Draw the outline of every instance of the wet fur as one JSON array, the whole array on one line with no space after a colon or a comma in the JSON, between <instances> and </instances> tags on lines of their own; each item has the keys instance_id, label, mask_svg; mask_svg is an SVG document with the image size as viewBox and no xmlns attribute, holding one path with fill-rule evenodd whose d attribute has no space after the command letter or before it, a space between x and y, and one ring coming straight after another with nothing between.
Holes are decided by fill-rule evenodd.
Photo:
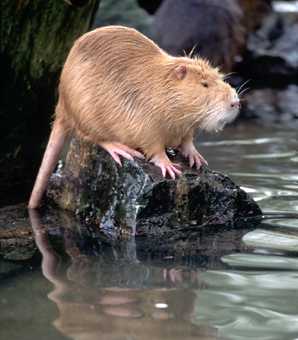
<instances>
[{"instance_id":1,"label":"wet fur","mask_svg":"<svg viewBox=\"0 0 298 340\"><path fill-rule=\"evenodd\" d=\"M94 142L111 141L117 141L134 148L139 148L149 157L153 155L152 144L154 140L157 145L170 146L179 145L183 136L200 123L208 105L208 97L200 99L200 93L193 94L192 89L189 85L190 80L185 83L177 79L173 70L181 63L185 63L194 74L194 78L216 80L219 76L218 72L202 59L174 58L169 56L150 40L133 29L121 27L108 27L95 30L86 34L77 41L69 54L62 73L59 89L59 100L56 111L57 119L67 128ZM221 95L217 92L218 101L224 100Z\"/></svg>"},{"instance_id":2,"label":"wet fur","mask_svg":"<svg viewBox=\"0 0 298 340\"><path fill-rule=\"evenodd\" d=\"M77 135L94 143L109 142L119 142L141 151L149 158L169 146L179 146L183 141L193 135L195 129L201 127L207 130L216 129L220 115L225 115L232 95L232 88L223 81L222 75L206 61L199 58L173 57L162 50L152 41L134 29L118 26L110 26L91 31L77 40L69 53L62 72L59 87L59 97L53 129L61 130L57 135L63 143L66 134L73 132ZM186 68L186 74L181 79L177 74L177 70L182 65ZM41 197L39 192L38 198L31 198L29 205L34 208ZM208 89L202 85L202 81L208 82ZM57 163L57 151L52 163ZM43 172L50 165L42 165ZM45 189L40 185L40 192ZM42 184L46 183L43 177Z\"/></svg>"}]
</instances>

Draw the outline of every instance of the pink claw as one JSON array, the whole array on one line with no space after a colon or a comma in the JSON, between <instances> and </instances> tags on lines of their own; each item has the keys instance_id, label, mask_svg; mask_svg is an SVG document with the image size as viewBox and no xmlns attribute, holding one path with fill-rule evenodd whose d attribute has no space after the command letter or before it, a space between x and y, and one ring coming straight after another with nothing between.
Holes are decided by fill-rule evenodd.
<instances>
[{"instance_id":1,"label":"pink claw","mask_svg":"<svg viewBox=\"0 0 298 340\"><path fill-rule=\"evenodd\" d=\"M100 146L105 149L120 166L122 166L121 160L119 156L119 155L127 159L132 160L133 160L133 157L136 157L144 159L144 156L139 152L125 145L120 143L108 142L102 142L104 143L100 143Z\"/></svg>"},{"instance_id":2,"label":"pink claw","mask_svg":"<svg viewBox=\"0 0 298 340\"><path fill-rule=\"evenodd\" d=\"M191 155L187 156L189 157L189 164L191 168L194 166L195 163L197 169L201 169L199 168L204 164L208 165L207 161L198 153L198 154Z\"/></svg>"},{"instance_id":3,"label":"pink claw","mask_svg":"<svg viewBox=\"0 0 298 340\"><path fill-rule=\"evenodd\" d=\"M181 149L183 156L189 159L189 166L192 168L195 164L197 169L201 169L199 168L204 164L208 165L208 163L202 155L198 152L193 143L194 142L189 142L181 146Z\"/></svg>"},{"instance_id":4,"label":"pink claw","mask_svg":"<svg viewBox=\"0 0 298 340\"><path fill-rule=\"evenodd\" d=\"M171 162L165 153L164 154L156 155L153 158L152 156L151 162L153 163L160 168L163 176L165 178L167 174L173 179L175 179L177 174L177 176L180 176L182 173L183 172L177 168L181 166L179 164L175 164Z\"/></svg>"}]
</instances>

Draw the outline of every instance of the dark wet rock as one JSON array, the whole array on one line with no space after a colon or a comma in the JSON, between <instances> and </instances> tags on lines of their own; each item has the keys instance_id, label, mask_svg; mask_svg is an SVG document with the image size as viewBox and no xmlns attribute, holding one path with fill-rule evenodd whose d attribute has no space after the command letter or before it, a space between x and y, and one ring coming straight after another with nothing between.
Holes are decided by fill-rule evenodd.
<instances>
[{"instance_id":1,"label":"dark wet rock","mask_svg":"<svg viewBox=\"0 0 298 340\"><path fill-rule=\"evenodd\" d=\"M244 45L244 28L242 24L242 11L236 0L224 0L220 1L214 0L190 0L186 1L164 0L156 13L154 21L152 25L152 37L161 47L171 54L176 55L184 55L184 53L188 53L194 49L194 53L207 58L215 65L219 65L226 71L230 71L235 59L242 49Z\"/></svg>"},{"instance_id":2,"label":"dark wet rock","mask_svg":"<svg viewBox=\"0 0 298 340\"><path fill-rule=\"evenodd\" d=\"M27 217L27 212L25 208L27 206L23 205L11 206L0 209L0 259L2 256L3 259L13 261L23 261L30 260L36 251L36 247L34 242L32 229Z\"/></svg>"},{"instance_id":3,"label":"dark wet rock","mask_svg":"<svg viewBox=\"0 0 298 340\"><path fill-rule=\"evenodd\" d=\"M266 122L277 122L294 124L298 124L298 108L297 104L298 92L298 85L290 85L284 89L269 89L267 88L254 90L247 94L245 98L245 102L244 109L242 113L242 117L249 118L257 119Z\"/></svg>"},{"instance_id":4,"label":"dark wet rock","mask_svg":"<svg viewBox=\"0 0 298 340\"><path fill-rule=\"evenodd\" d=\"M298 41L298 13L290 14L271 13L264 21L259 30L258 30L249 37L247 46L248 54L243 70L246 70L247 75L252 74L261 81L264 85L271 85L270 81L275 80L279 82L297 82L298 72L298 55L297 51Z\"/></svg>"},{"instance_id":5,"label":"dark wet rock","mask_svg":"<svg viewBox=\"0 0 298 340\"><path fill-rule=\"evenodd\" d=\"M116 286L122 286L124 281L131 284L145 280L148 276L148 269L144 271L144 266L153 265L165 267L171 267L173 263L186 266L193 264L201 267L216 268L222 267L221 256L249 249L241 242L243 235L255 228L256 224L251 220L247 223L237 223L234 228L230 228L221 226L204 228L200 228L193 226L189 228L172 229L168 235L149 234L148 237L127 237L120 239L114 239L103 233L95 226L82 223L73 215L64 211L48 207L43 211L32 210L29 214L37 245L44 256L58 254L62 257L66 254L67 259L71 258L71 267L68 271L68 276L78 276L86 282L90 276L99 271L97 280L104 281L105 271L111 271L111 268L115 268L115 273L111 278ZM48 264L52 262L45 259ZM131 275L127 274L129 270Z\"/></svg>"},{"instance_id":6,"label":"dark wet rock","mask_svg":"<svg viewBox=\"0 0 298 340\"><path fill-rule=\"evenodd\" d=\"M153 0L155 1L149 0L137 0L139 6L146 10L149 14L154 14L160 6L162 2L162 0Z\"/></svg>"},{"instance_id":7,"label":"dark wet rock","mask_svg":"<svg viewBox=\"0 0 298 340\"><path fill-rule=\"evenodd\" d=\"M43 280L29 278L35 285L28 290L29 296L33 295L30 291L39 292L32 297L38 297L42 294L51 296L50 306L54 305L59 310L59 314L55 319L55 327L59 330L59 334L74 338L84 334L91 334L89 338L96 339L100 331L101 339L107 332L107 339L111 333L109 328L105 334L105 325L111 321L109 310L119 311L117 319L117 328L112 334L121 339L125 335L143 339L144 327L148 330L146 339L173 339L169 333L169 327L177 339L212 339L216 337L215 332L203 333L189 326L189 322L182 328L181 323L177 326L176 312L169 314L169 318L160 318L152 301L164 301L169 302L179 300L179 308L188 315L193 311L193 289L206 288L205 282L201 278L202 270L207 268L214 269L222 269L226 266L220 261L220 256L231 251L243 250L243 244L239 235L244 232L237 229L238 235L225 233L209 238L207 245L202 238L202 244L197 243L205 250L208 246L208 255L201 254L196 258L181 254L178 259L163 252L156 253L151 257L144 256L138 252L145 249L138 243L138 238L132 238L117 243L113 246L102 248L98 246L99 252L95 253L92 247L96 241L100 246L100 241L94 237L92 243L89 233L73 226L70 218L68 224L60 223L61 231L59 235L64 251L53 241L51 225L42 223L50 237L41 237L39 221L32 216L37 244L43 256ZM8 300L16 303L7 304L6 310L16 315L15 310L8 307L16 305L27 306L29 301L21 296L17 299ZM26 281L23 276L22 282L19 280L14 283L18 290L22 289L26 292ZM136 324L127 328L127 320L132 317L136 318ZM178 299L187 287L190 293ZM39 306L41 301L35 301L31 306ZM142 315L149 316L144 322ZM58 237L55 226L54 237ZM68 255L64 257L60 256L61 252ZM164 330L165 321L168 327ZM145 290L146 294L139 295ZM39 312L35 307L35 314Z\"/></svg>"},{"instance_id":8,"label":"dark wet rock","mask_svg":"<svg viewBox=\"0 0 298 340\"><path fill-rule=\"evenodd\" d=\"M22 268L23 267L21 263L12 262L8 261L4 261L0 259L0 279L2 279L10 276L20 271Z\"/></svg>"},{"instance_id":9,"label":"dark wet rock","mask_svg":"<svg viewBox=\"0 0 298 340\"><path fill-rule=\"evenodd\" d=\"M19 204L21 205L10 206L0 209L0 279L8 278L17 274L31 266L33 258L37 250L33 237L33 234L30 222L28 219L27 209L25 204Z\"/></svg>"},{"instance_id":10,"label":"dark wet rock","mask_svg":"<svg viewBox=\"0 0 298 340\"><path fill-rule=\"evenodd\" d=\"M248 52L243 63L239 65L239 70L243 77L248 79L254 78L247 86L253 89L245 96L244 107L239 118L249 118L256 119L266 124L271 123L297 124L298 112L297 105L298 85L297 87L298 71L298 55L297 51L298 43L298 16L297 12L289 13L284 13L275 11L265 18L260 28L249 36L247 47Z\"/></svg>"},{"instance_id":11,"label":"dark wet rock","mask_svg":"<svg viewBox=\"0 0 298 340\"><path fill-rule=\"evenodd\" d=\"M258 206L245 192L232 182L226 175L204 168L199 172L190 169L183 164L183 175L177 181L162 178L160 170L148 162L141 160L130 161L124 160L122 168L118 166L106 152L95 146L73 139L64 165L51 178L48 189L47 196L61 208L74 212L84 223L95 225L108 234L117 235L136 232L137 235L166 235L170 232L176 233L192 225L192 230L212 225L233 226L238 219L256 216L260 216L261 212Z\"/></svg>"},{"instance_id":12,"label":"dark wet rock","mask_svg":"<svg viewBox=\"0 0 298 340\"><path fill-rule=\"evenodd\" d=\"M272 10L271 3L273 2L270 0L238 0L239 4L240 5L242 9L244 14L243 18L243 22L247 32L252 32L256 30L261 24L265 16L269 14Z\"/></svg>"}]
</instances>

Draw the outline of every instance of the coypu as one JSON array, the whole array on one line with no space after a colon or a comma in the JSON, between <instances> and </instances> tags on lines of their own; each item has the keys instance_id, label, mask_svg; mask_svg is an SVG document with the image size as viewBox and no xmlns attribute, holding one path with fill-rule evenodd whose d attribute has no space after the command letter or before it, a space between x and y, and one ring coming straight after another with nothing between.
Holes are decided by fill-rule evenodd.
<instances>
[{"instance_id":1,"label":"coypu","mask_svg":"<svg viewBox=\"0 0 298 340\"><path fill-rule=\"evenodd\" d=\"M239 110L239 99L235 90L223 80L223 76L217 69L210 66L208 62L200 58L172 57L162 50L152 41L134 29L121 26L107 26L86 33L75 42L68 56L62 71L59 87L59 98L55 113L55 120L42 163L30 198L29 207L34 208L39 205L49 177L54 169L67 136L73 131L80 137L99 145L109 152L115 161L121 165L120 155L128 159L145 156L161 169L163 176L169 174L172 179L181 174L179 167L170 161L165 151L166 147L179 147L183 155L189 159L190 167L195 164L198 169L205 161L193 144L194 131L198 128L210 131L218 130L235 118Z\"/></svg>"}]
</instances>

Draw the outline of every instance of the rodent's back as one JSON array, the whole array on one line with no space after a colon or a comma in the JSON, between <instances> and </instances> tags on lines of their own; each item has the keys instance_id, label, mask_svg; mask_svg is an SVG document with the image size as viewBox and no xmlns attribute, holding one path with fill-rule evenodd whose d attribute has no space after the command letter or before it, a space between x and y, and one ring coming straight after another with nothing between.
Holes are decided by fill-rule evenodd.
<instances>
[{"instance_id":1,"label":"rodent's back","mask_svg":"<svg viewBox=\"0 0 298 340\"><path fill-rule=\"evenodd\" d=\"M51 135L29 203L29 207L34 208L38 206L45 190L47 181L55 166L69 130L74 130L78 134L104 147L111 153L121 150L119 144L126 148L140 149L149 158L164 171L168 168L171 178L175 177L173 166L165 154L165 148L183 145L192 138L194 129L198 127L211 131L220 129L228 122L234 119L239 109L239 101L236 91L224 82L220 73L207 62L199 58L191 59L187 57L177 58L169 56L149 39L132 29L121 27L105 27L88 33L77 40L70 52L62 71L59 88L59 99L56 110L56 116ZM121 160L112 155L117 162ZM176 168L176 174L181 172ZM136 151L130 150L135 155Z\"/></svg>"},{"instance_id":2,"label":"rodent's back","mask_svg":"<svg viewBox=\"0 0 298 340\"><path fill-rule=\"evenodd\" d=\"M94 60L94 62L98 62L98 58L103 58L101 62L110 62L109 56L113 55L117 61L123 57L126 61L128 57L135 58L142 58L145 56L154 55L161 53L161 49L151 40L136 30L135 29L122 26L108 26L106 27L99 28L85 34L78 39L73 46L73 50L75 49L82 55Z\"/></svg>"},{"instance_id":3,"label":"rodent's back","mask_svg":"<svg viewBox=\"0 0 298 340\"><path fill-rule=\"evenodd\" d=\"M166 54L156 45L152 41L133 29L119 26L111 26L97 29L84 35L76 41L70 52L61 75L59 90L58 116L59 114L59 104L63 106L62 113L67 116L64 120L71 124L73 128L87 134L96 136L108 134L109 139L120 139L115 135L119 129L118 125L121 121L122 130L126 131L126 139L131 141L136 135L136 129L142 130L140 120L145 118L142 113L149 110L148 103L152 100L154 87L157 82L154 78L158 71L154 69L158 64L157 59L165 58ZM135 124L134 131L130 132L133 124Z\"/></svg>"},{"instance_id":4,"label":"rodent's back","mask_svg":"<svg viewBox=\"0 0 298 340\"><path fill-rule=\"evenodd\" d=\"M64 126L75 130L80 136L84 136L94 143L100 143L105 141L121 143L136 149L140 148L148 155L147 149L152 149L153 142L158 146L179 146L186 135L199 126L213 126L212 122L218 123L218 112L225 112L229 102L235 97L234 91L222 79L220 73L207 62L199 58L191 59L187 57L172 57L162 50L153 42L140 33L133 29L119 26L112 26L91 31L80 38L74 45L66 61L61 77L59 88L59 101L57 107L57 118L64 122Z\"/></svg>"}]
</instances>

